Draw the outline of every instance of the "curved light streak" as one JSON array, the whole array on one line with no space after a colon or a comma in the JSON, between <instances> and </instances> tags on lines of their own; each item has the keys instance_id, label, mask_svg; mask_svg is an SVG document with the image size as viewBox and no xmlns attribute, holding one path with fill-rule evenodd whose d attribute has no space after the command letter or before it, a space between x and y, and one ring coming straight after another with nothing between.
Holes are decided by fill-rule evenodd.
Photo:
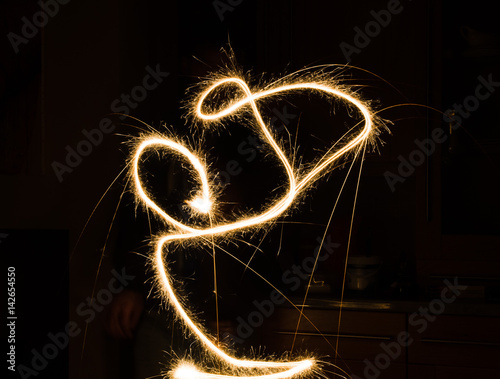
<instances>
[{"instance_id":1,"label":"curved light streak","mask_svg":"<svg viewBox=\"0 0 500 379\"><path fill-rule=\"evenodd\" d=\"M185 225L169 215L151 200L142 185L139 170L141 156L148 149L169 149L182 156L189 161L197 175L201 189L196 197L187 203L196 210L205 213L210 213L213 203L206 168L195 154L179 143L167 138L155 137L146 138L138 146L133 157L132 168L133 177L138 197L150 208L157 212L164 220L175 228L176 232L160 237L156 244L154 262L162 292L179 317L207 350L229 365L239 369L260 369L264 374L248 376L236 376L240 378L263 379L281 379L303 374L314 369L316 362L313 358L294 361L268 361L239 359L230 355L214 342L188 314L173 288L172 281L164 262L164 251L170 243L197 238L220 235L264 224L283 214L291 205L300 192L321 175L330 164L367 140L374 128L372 113L366 104L339 88L327 83L299 82L281 86L254 93L241 78L229 77L215 82L200 95L195 110L195 116L204 121L217 121L237 114L245 107L250 107L262 134L281 162L287 175L288 189L284 195L260 214L242 219L228 224L221 224L204 228ZM364 125L361 131L339 150L325 154L312 170L298 179L299 175L290 163L288 157L269 131L258 109L257 102L270 96L292 91L316 91L326 93L334 97L339 98L356 107L364 118ZM215 89L227 85L237 85L245 95L241 99L214 113L204 113L203 106L207 98ZM171 373L175 379L211 378L216 379L232 378L236 375L226 375L203 372L190 363L181 362Z\"/></svg>"}]
</instances>

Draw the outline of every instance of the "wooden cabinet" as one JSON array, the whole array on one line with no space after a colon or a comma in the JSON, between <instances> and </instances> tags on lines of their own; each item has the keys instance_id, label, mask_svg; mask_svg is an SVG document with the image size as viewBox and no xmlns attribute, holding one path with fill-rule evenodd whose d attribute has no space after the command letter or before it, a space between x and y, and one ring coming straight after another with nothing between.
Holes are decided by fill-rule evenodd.
<instances>
[{"instance_id":1,"label":"wooden cabinet","mask_svg":"<svg viewBox=\"0 0 500 379\"><path fill-rule=\"evenodd\" d=\"M499 374L497 369L485 369L469 368L457 367L435 366L418 365L410 364L408 366L408 379L460 379L483 378L497 378Z\"/></svg>"},{"instance_id":2,"label":"wooden cabinet","mask_svg":"<svg viewBox=\"0 0 500 379\"><path fill-rule=\"evenodd\" d=\"M497 120L497 115L500 93L491 86L487 86L487 81L500 77L500 57L498 40L491 42L487 39L498 31L491 29L492 21L491 3L478 6L475 2L443 0L429 3L429 55L428 105L441 111L446 115L429 116L427 127L416 136L420 142L430 137L437 129L444 133L443 141L435 144L432 154L428 154L427 163L417 168L416 197L416 260L419 285L424 289L429 276L457 276L474 278L476 284L490 288L489 278L499 279L500 265L498 250L500 239L500 226L498 217L500 181L498 174L498 165L500 161L500 135ZM487 88L491 89L487 97L475 94Z\"/></svg>"},{"instance_id":3,"label":"wooden cabinet","mask_svg":"<svg viewBox=\"0 0 500 379\"><path fill-rule=\"evenodd\" d=\"M409 332L416 340L408 347L408 363L413 364L433 365L443 370L445 366L480 369L495 369L498 377L500 373L497 360L500 355L500 325L499 318L450 315L441 315L431 322L427 323L426 328L421 323L418 327L409 322Z\"/></svg>"},{"instance_id":4,"label":"wooden cabinet","mask_svg":"<svg viewBox=\"0 0 500 379\"><path fill-rule=\"evenodd\" d=\"M308 355L313 355L326 363L324 368L328 377L334 377L333 373L350 375L354 378L390 378L407 379L434 378L438 379L453 378L500 377L498 362L500 355L500 325L498 317L443 314L434 318L430 315L425 323L415 317L415 313L409 308L407 312L346 310L342 312L341 326L338 332L339 314L338 309L305 308L304 313L299 322L299 311L293 308L278 308L261 330L261 343L267 353L283 354L292 351L294 357Z\"/></svg>"},{"instance_id":5,"label":"wooden cabinet","mask_svg":"<svg viewBox=\"0 0 500 379\"><path fill-rule=\"evenodd\" d=\"M340 330L338 332L339 310L306 309L298 327L299 313L296 309L282 308L276 310L262 332L262 342L267 351L279 354L293 349L293 353L306 354L311 353L327 363L324 368L330 372L346 372L350 375L355 375L361 378L369 377L386 378L405 378L406 347L401 345L398 341L403 339L406 332L406 315L402 313L365 312L343 311ZM336 370L331 364L338 366Z\"/></svg>"}]
</instances>

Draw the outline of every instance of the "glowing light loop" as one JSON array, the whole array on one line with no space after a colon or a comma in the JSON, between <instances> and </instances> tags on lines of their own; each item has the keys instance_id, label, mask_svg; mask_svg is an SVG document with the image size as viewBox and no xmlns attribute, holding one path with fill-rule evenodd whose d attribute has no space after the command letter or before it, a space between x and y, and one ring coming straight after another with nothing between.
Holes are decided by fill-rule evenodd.
<instances>
[{"instance_id":1,"label":"glowing light loop","mask_svg":"<svg viewBox=\"0 0 500 379\"><path fill-rule=\"evenodd\" d=\"M284 195L260 214L228 224L213 225L205 228L190 226L176 220L165 212L151 200L142 185L139 172L140 158L147 149L169 149L184 157L189 161L197 175L201 189L194 199L187 202L196 210L209 214L214 203L212 198L206 169L198 157L181 144L167 138L153 137L144 139L138 146L133 157L132 172L138 198L176 229L175 233L165 235L157 240L154 260L160 286L167 300L180 318L207 350L229 365L239 369L256 369L265 372L261 375L237 376L241 378L264 379L281 379L303 374L313 369L316 363L314 359L306 359L288 362L238 359L228 354L213 341L189 315L173 289L172 281L164 262L164 251L168 251L168 245L176 241L219 235L264 224L278 217L286 211L300 192L321 175L329 165L350 151L366 142L374 129L371 110L363 102L339 88L324 82L297 82L253 93L241 78L231 77L217 81L202 93L198 100L194 114L203 121L218 121L225 117L236 115L243 107L250 107L261 132L282 164L286 172L288 183L288 189ZM258 109L257 102L274 95L293 91L319 91L343 100L358 109L364 120L364 124L360 132L347 143L336 151L327 153L310 172L300 177L290 163L288 157L269 131ZM210 94L220 86L234 85L240 88L245 96L214 113L204 113L203 106ZM235 375L226 375L203 372L191 363L181 362L171 373L175 379L211 378L216 379L231 378Z\"/></svg>"}]
</instances>

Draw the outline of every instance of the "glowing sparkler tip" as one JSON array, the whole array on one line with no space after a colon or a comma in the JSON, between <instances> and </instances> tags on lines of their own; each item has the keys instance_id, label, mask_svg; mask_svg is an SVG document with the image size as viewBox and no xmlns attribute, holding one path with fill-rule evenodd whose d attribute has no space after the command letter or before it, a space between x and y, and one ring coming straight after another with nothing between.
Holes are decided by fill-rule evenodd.
<instances>
[{"instance_id":1,"label":"glowing sparkler tip","mask_svg":"<svg viewBox=\"0 0 500 379\"><path fill-rule=\"evenodd\" d=\"M305 360L305 364L306 368L311 368L315 363L315 361L313 360Z\"/></svg>"},{"instance_id":2,"label":"glowing sparkler tip","mask_svg":"<svg viewBox=\"0 0 500 379\"><path fill-rule=\"evenodd\" d=\"M211 209L212 205L212 201L205 197L198 197L188 202L187 202L191 207L202 213L208 213Z\"/></svg>"},{"instance_id":3,"label":"glowing sparkler tip","mask_svg":"<svg viewBox=\"0 0 500 379\"><path fill-rule=\"evenodd\" d=\"M194 379L198 378L200 373L196 367L192 364L188 363L181 363L173 372L173 378L176 379Z\"/></svg>"}]
</instances>

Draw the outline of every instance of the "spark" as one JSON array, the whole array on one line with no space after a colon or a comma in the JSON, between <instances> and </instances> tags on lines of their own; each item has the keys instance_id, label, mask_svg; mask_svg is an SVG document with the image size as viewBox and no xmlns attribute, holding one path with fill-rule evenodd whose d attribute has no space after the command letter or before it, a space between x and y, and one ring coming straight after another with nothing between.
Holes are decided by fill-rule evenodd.
<instances>
[{"instance_id":1,"label":"spark","mask_svg":"<svg viewBox=\"0 0 500 379\"><path fill-rule=\"evenodd\" d=\"M361 149L376 129L374 115L368 105L347 89L327 80L323 76L317 80L308 80L295 77L292 83L273 86L261 91L252 91L244 80L238 77L227 77L215 81L199 95L194 110L194 116L205 123L218 122L225 118L234 117L249 109L257 122L258 132L269 145L286 172L287 182L286 192L276 201L259 214L243 218L231 223L212 224L211 215L215 214L217 205L209 181L206 165L189 149L181 143L162 136L145 137L139 143L133 155L131 173L138 198L149 208L153 210L172 227L170 233L159 237L157 241L153 261L159 284L162 293L177 315L208 352L230 366L236 374L217 374L204 371L192 363L180 361L170 374L176 379L224 379L233 377L259 379L275 379L288 378L313 372L318 363L313 358L290 361L278 361L241 359L234 357L225 351L212 336L208 335L193 319L183 305L184 301L177 295L173 287L172 279L164 262L164 252L168 252L170 244L196 239L211 241L215 237L254 227L261 227L274 220L288 210L300 194L313 182L323 175L333 163L356 149ZM259 110L258 103L267 98L293 92L317 92L345 102L348 106L356 108L363 119L363 126L359 132L341 147L334 151L330 150L306 173L302 174L293 166L284 150L272 135ZM141 157L148 149L167 149L189 162L199 185L198 193L187 203L193 210L210 216L210 225L206 227L185 224L175 219L159 207L148 195L142 184L140 172ZM215 110L207 111L210 96L215 95L216 91L229 89L235 86L241 96ZM245 376L250 371L257 374Z\"/></svg>"}]
</instances>

